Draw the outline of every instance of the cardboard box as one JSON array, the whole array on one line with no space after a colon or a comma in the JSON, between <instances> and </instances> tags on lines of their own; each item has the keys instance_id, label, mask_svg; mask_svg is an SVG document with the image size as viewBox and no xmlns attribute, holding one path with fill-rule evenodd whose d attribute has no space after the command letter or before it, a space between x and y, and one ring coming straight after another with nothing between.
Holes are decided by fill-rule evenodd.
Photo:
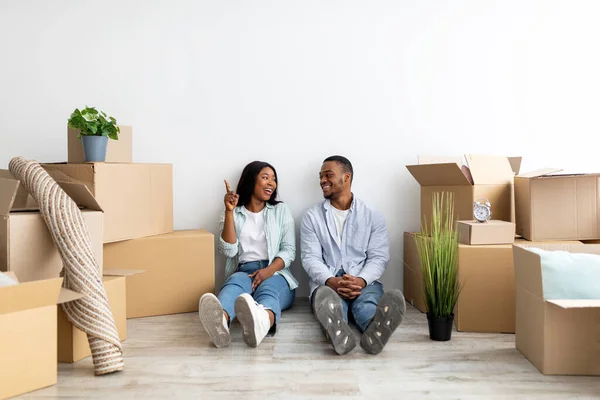
<instances>
[{"instance_id":1,"label":"cardboard box","mask_svg":"<svg viewBox=\"0 0 600 400\"><path fill-rule=\"evenodd\" d=\"M0 398L8 398L57 384L57 304L81 298L82 296L70 291L61 288L63 278L41 280L23 283L14 286L0 287L0 376L2 380L0 387Z\"/></svg>"},{"instance_id":2,"label":"cardboard box","mask_svg":"<svg viewBox=\"0 0 600 400\"><path fill-rule=\"evenodd\" d=\"M154 316L198 311L198 302L202 294L214 291L215 282L214 263L214 234L204 230L182 230L167 234L107 244L104 245L104 255L105 265L117 268L128 268L137 266L146 271L142 274L127 278L127 318ZM110 273L110 269L105 266L105 273Z\"/></svg>"},{"instance_id":3,"label":"cardboard box","mask_svg":"<svg viewBox=\"0 0 600 400\"><path fill-rule=\"evenodd\" d=\"M122 163L132 163L132 126L117 125L120 129L118 140L109 139L108 142L105 162ZM80 129L73 129L67 126L68 144L67 153L68 151L68 163L84 163L85 159L81 139L76 137L79 133Z\"/></svg>"},{"instance_id":4,"label":"cardboard box","mask_svg":"<svg viewBox=\"0 0 600 400\"><path fill-rule=\"evenodd\" d=\"M491 220L484 223L475 220L473 221L458 221L457 226L459 241L462 244L475 245L498 244L510 244L514 243L515 235L515 224L510 222L495 220Z\"/></svg>"},{"instance_id":5,"label":"cardboard box","mask_svg":"<svg viewBox=\"0 0 600 400\"><path fill-rule=\"evenodd\" d=\"M104 214L104 243L124 240L173 232L173 191L172 164L142 164L100 163L70 164L60 163L42 165L47 171L52 171L63 178L85 184L102 207Z\"/></svg>"},{"instance_id":6,"label":"cardboard box","mask_svg":"<svg viewBox=\"0 0 600 400\"><path fill-rule=\"evenodd\" d=\"M600 375L600 348L599 344L600 320L600 300L545 300L543 294L543 285L541 259L539 255L527 250L527 247L537 247L549 250L567 250L574 253L600 254L600 245L586 244L571 245L566 249L552 245L514 245L514 260L517 289L516 312L516 348L542 373L548 375Z\"/></svg>"},{"instance_id":7,"label":"cardboard box","mask_svg":"<svg viewBox=\"0 0 600 400\"><path fill-rule=\"evenodd\" d=\"M459 280L463 286L455 311L455 322L458 331L475 332L515 333L515 284L513 258L513 245L479 245L475 246L459 244L458 254L459 264L458 268ZM414 233L405 232L404 241L405 252L404 257L404 293L406 300L422 312L426 312L426 306L422 293L422 278L420 260L417 251ZM577 244L581 242L555 242L556 246L566 248L571 244ZM532 243L521 239L516 239L514 243Z\"/></svg>"},{"instance_id":8,"label":"cardboard box","mask_svg":"<svg viewBox=\"0 0 600 400\"><path fill-rule=\"evenodd\" d=\"M556 169L546 169L520 175L515 178L516 230L518 234L531 241L558 240L573 240L600 239L599 219L600 213L599 184L600 174L560 175Z\"/></svg>"},{"instance_id":9,"label":"cardboard box","mask_svg":"<svg viewBox=\"0 0 600 400\"><path fill-rule=\"evenodd\" d=\"M58 309L58 361L68 363L76 362L91 356L91 352L86 334L71 324L60 306ZM127 336L126 307L126 276L103 276L103 283L107 294L108 300L116 325L119 337L121 341L125 340Z\"/></svg>"},{"instance_id":10,"label":"cardboard box","mask_svg":"<svg viewBox=\"0 0 600 400\"><path fill-rule=\"evenodd\" d=\"M430 222L432 211L432 193L445 191L454 193L454 214L456 220L469 220L473 218L473 204L477 199L486 198L491 202L492 219L514 222L514 196L513 179L518 170L520 163L520 158L511 159L501 156L465 155L467 165L462 165L460 158L449 162L448 158L438 158L419 157L419 164L406 166L408 170L421 186L421 223L425 217Z\"/></svg>"},{"instance_id":11,"label":"cardboard box","mask_svg":"<svg viewBox=\"0 0 600 400\"><path fill-rule=\"evenodd\" d=\"M14 179L8 170L0 170L0 271L12 271L21 282L25 282L44 279L57 278L63 267L63 263L49 231L39 211L39 207L33 198L19 181ZM83 184L71 183L63 181L57 181L61 188L81 207L82 215L90 236L92 247L97 263L101 268L103 259L103 213L98 203Z\"/></svg>"},{"instance_id":12,"label":"cardboard box","mask_svg":"<svg viewBox=\"0 0 600 400\"><path fill-rule=\"evenodd\" d=\"M512 245L485 245L473 246L460 244L458 253L459 263L458 272L460 281L463 286L455 311L455 323L458 331L476 332L515 333L515 295L514 272L512 254Z\"/></svg>"},{"instance_id":13,"label":"cardboard box","mask_svg":"<svg viewBox=\"0 0 600 400\"><path fill-rule=\"evenodd\" d=\"M415 233L404 232L403 257L404 255L403 282L403 293L407 302L422 312L426 312L426 307L423 296L422 289L422 275L420 258L416 244Z\"/></svg>"}]
</instances>

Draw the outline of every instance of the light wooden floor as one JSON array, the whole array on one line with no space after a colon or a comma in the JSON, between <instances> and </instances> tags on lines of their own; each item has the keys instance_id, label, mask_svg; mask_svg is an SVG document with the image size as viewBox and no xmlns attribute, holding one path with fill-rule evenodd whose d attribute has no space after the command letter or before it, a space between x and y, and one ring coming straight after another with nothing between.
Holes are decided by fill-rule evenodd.
<instances>
[{"instance_id":1,"label":"light wooden floor","mask_svg":"<svg viewBox=\"0 0 600 400\"><path fill-rule=\"evenodd\" d=\"M236 322L232 329L232 345L218 350L211 345L196 313L128 320L128 338L124 343L125 371L102 377L94 377L91 358L72 364L60 364L58 385L32 393L26 397L127 399L186 398L219 399L233 398L241 400L270 398L285 399L317 398L438 399L466 399L473 398L496 399L567 399L600 398L600 377L543 376L514 347L514 335L490 334L469 334L454 332L451 342L432 342L428 336L426 317L410 306L405 321L398 329L382 353L376 356L368 355L358 346L347 356L337 356L326 342L311 313L306 299L298 299L294 308L284 313L277 336L265 339L258 349L248 348L241 339L241 328Z\"/></svg>"}]
</instances>

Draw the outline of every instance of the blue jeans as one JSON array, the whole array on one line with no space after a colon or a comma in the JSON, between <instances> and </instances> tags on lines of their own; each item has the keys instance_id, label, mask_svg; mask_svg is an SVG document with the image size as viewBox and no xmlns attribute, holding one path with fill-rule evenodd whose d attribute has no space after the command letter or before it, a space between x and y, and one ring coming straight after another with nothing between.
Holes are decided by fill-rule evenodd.
<instances>
[{"instance_id":1,"label":"blue jeans","mask_svg":"<svg viewBox=\"0 0 600 400\"><path fill-rule=\"evenodd\" d=\"M383 285L379 282L375 281L361 290L361 294L353 300L347 300L341 297L343 309L343 315L344 321L348 322L348 308L351 312L351 316L361 333L364 332L375 315L377 305L384 293ZM345 272L341 270L336 274L336 278L342 276Z\"/></svg>"},{"instance_id":2,"label":"blue jeans","mask_svg":"<svg viewBox=\"0 0 600 400\"><path fill-rule=\"evenodd\" d=\"M223 308L229 316L231 322L235 317L234 303L238 296L244 293L251 294L254 299L258 304L262 304L264 308L272 311L275 317L275 323L268 334L274 334L277 323L281 316L281 311L291 307L295 298L295 289L291 291L288 284L283 276L275 274L261 283L252 294L252 279L248 275L260 269L265 268L268 264L267 260L256 261L240 264L237 271L227 278L218 295L218 298Z\"/></svg>"}]
</instances>

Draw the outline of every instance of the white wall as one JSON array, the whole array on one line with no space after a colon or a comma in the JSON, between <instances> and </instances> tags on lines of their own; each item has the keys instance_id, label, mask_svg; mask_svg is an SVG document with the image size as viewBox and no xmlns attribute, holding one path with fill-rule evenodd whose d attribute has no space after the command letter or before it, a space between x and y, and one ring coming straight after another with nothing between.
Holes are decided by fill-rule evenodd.
<instances>
[{"instance_id":1,"label":"white wall","mask_svg":"<svg viewBox=\"0 0 600 400\"><path fill-rule=\"evenodd\" d=\"M600 4L596 1L515 0L511 1L352 0L336 1L173 1L74 1L14 0L0 2L0 168L6 168L11 157L19 155L45 162L62 161L66 158L66 121L73 108L94 105L134 128L134 162L169 162L174 164L175 229L204 228L216 233L226 177L234 186L245 163L258 159L270 161L279 170L281 198L289 204L298 224L305 209L322 199L317 178L322 159L332 154L343 154L351 159L356 169L354 192L385 215L390 233L391 262L384 281L389 288L402 286L402 231L418 229L418 187L405 168L419 153L438 154L486 153L524 155L523 169L555 166L598 171L596 136L600 126L600 62L598 49ZM296 261L294 271L305 282L303 269ZM219 256L217 272L221 274L223 260ZM306 295L306 285L298 295Z\"/></svg>"}]
</instances>

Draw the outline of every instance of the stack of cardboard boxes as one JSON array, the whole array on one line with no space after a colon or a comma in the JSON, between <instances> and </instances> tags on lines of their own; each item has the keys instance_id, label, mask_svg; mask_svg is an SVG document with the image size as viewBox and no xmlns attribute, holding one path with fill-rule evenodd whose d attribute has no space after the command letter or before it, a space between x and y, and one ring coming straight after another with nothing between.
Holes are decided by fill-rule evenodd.
<instances>
[{"instance_id":1,"label":"stack of cardboard boxes","mask_svg":"<svg viewBox=\"0 0 600 400\"><path fill-rule=\"evenodd\" d=\"M103 256L105 269L109 273L115 269L140 269L146 272L127 278L127 318L145 317L197 311L199 298L204 293L214 291L214 236L206 230L173 230L173 164L132 163L132 127L120 126L119 140L109 140L106 163L83 163L83 151L76 130L68 128L68 163L44 164L45 169L86 185L101 206L104 212Z\"/></svg>"},{"instance_id":2,"label":"stack of cardboard boxes","mask_svg":"<svg viewBox=\"0 0 600 400\"><path fill-rule=\"evenodd\" d=\"M544 282L540 255L528 250L529 246L549 250L561 250L575 253L600 254L600 247L597 243L600 236L600 174L563 174L558 169L545 169L515 177L517 221L517 234L531 241L514 247L514 255L516 286L516 348L544 374L561 375L600 375L600 296L596 299L545 299L544 294ZM571 240L571 244L548 243L554 240Z\"/></svg>"},{"instance_id":3,"label":"stack of cardboard boxes","mask_svg":"<svg viewBox=\"0 0 600 400\"><path fill-rule=\"evenodd\" d=\"M80 348L86 346L89 355L89 346L66 336L66 332L71 325L60 324L62 311L56 305L81 297L65 297L66 290L61 290L62 280L59 276L62 269L62 260L40 213L38 205L22 184L7 170L0 170L0 271L9 274L19 285L0 288L0 374L3 378L0 387L0 398L10 397L55 384L57 380L57 360L63 358L70 348ZM90 236L91 245L98 265L102 269L102 243L104 214L100 206L83 184L57 179L58 185L79 205ZM115 313L115 321L119 327L127 323L119 317L118 310L126 305L117 303L113 295L108 300Z\"/></svg>"},{"instance_id":4,"label":"stack of cardboard boxes","mask_svg":"<svg viewBox=\"0 0 600 400\"><path fill-rule=\"evenodd\" d=\"M199 298L205 293L214 291L214 236L205 230L173 231L173 184L171 164L132 163L132 128L120 125L119 141L109 140L106 163L84 163L82 146L75 130L68 129L68 162L41 165L80 207L89 233L96 260L104 277L104 285L121 340L126 339L126 318L131 318L197 311ZM58 296L62 280L59 276L62 262L35 201L21 184L6 170L1 170L0 176L0 271L11 273L21 284L0 290L0 309L0 319L14 322L15 329L0 329L0 376L13 377L0 387L0 398L8 397L56 384L58 362L76 362L91 355L86 335L71 325L57 304L75 299L76 294ZM17 373L14 363L26 363L31 374ZM45 341L37 342L43 333Z\"/></svg>"},{"instance_id":5,"label":"stack of cardboard boxes","mask_svg":"<svg viewBox=\"0 0 600 400\"><path fill-rule=\"evenodd\" d=\"M547 170L537 173L519 175L520 159L496 156L466 155L464 164L461 158L420 157L418 164L406 166L421 186L421 220L431 215L431 193L445 191L455 193L455 215L459 232L458 267L459 279L463 286L455 311L455 321L458 332L516 333L516 347L543 372L548 373L539 362L543 357L532 357L532 342L545 340L543 336L531 341L532 327L557 345L555 332L542 331L544 311L529 304L531 297L518 295L528 282L518 271L528 267L519 264L528 257L519 257L515 248L537 247L558 250L576 249L582 253L582 240L600 238L598 203L598 175L549 176ZM413 232L404 232L404 291L407 301L422 312L426 311L422 293L421 268ZM484 224L473 221L473 203L480 198L490 199L493 220ZM567 366L560 371L564 373L594 372L589 369L571 369ZM600 332L600 318L596 318L595 330ZM588 350L598 345L587 341ZM563 336L560 344L570 340Z\"/></svg>"},{"instance_id":6,"label":"stack of cardboard boxes","mask_svg":"<svg viewBox=\"0 0 600 400\"><path fill-rule=\"evenodd\" d=\"M113 269L142 269L144 273L127 278L127 318L134 318L197 311L199 298L204 293L214 291L214 236L206 230L173 231L173 164L132 163L132 127L120 126L119 141L109 140L106 163L83 163L83 152L76 130L68 129L68 162L59 164L43 164L47 170L85 184L104 210L104 220L103 255L105 268L109 273Z\"/></svg>"}]
</instances>

